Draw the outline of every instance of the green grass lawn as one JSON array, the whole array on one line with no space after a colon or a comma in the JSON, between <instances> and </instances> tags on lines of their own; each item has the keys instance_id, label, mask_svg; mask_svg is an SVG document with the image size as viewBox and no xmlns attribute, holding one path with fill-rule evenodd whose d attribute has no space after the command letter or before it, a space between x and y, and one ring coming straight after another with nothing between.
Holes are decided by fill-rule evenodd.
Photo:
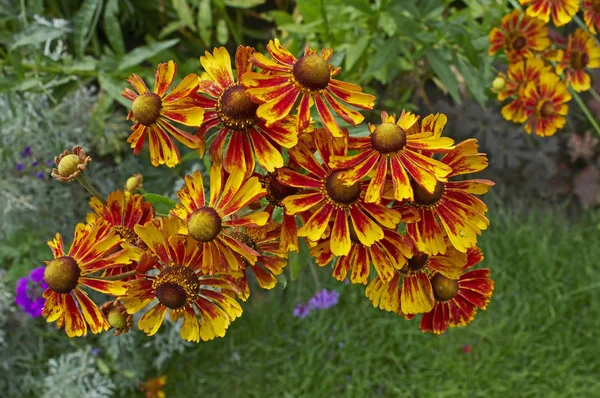
<instances>
[{"instance_id":1,"label":"green grass lawn","mask_svg":"<svg viewBox=\"0 0 600 398\"><path fill-rule=\"evenodd\" d=\"M408 322L394 314L374 309L364 295L364 287L341 284L330 277L330 269L317 269L321 287L333 287L341 293L339 305L326 311L317 312L300 321L291 314L297 301L306 301L316 290L315 281L308 269L285 289L264 294L255 289L252 297L244 307L244 315L233 323L224 339L198 344L168 363L167 397L371 397L375 396L398 397L408 396L423 397L600 397L600 348L598 339L600 326L600 230L597 223L588 219L572 224L553 214L519 217L493 211L492 227L479 240L486 257L481 266L491 268L496 284L495 293L487 310L479 313L470 326L450 330L443 336L424 335L420 332L417 319Z\"/></svg>"}]
</instances>

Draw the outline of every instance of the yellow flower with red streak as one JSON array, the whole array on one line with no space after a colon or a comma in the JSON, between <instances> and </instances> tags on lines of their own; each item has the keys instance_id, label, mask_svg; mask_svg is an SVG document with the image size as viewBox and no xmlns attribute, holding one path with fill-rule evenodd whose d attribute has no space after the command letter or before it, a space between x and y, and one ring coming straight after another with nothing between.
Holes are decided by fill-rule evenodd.
<instances>
[{"instance_id":1,"label":"yellow flower with red streak","mask_svg":"<svg viewBox=\"0 0 600 398\"><path fill-rule=\"evenodd\" d=\"M302 193L288 196L282 200L286 213L293 215L311 212L312 214L305 224L298 230L298 235L305 237L311 241L317 241L321 239L332 221L330 245L332 253L339 256L346 255L351 251L351 236L349 218L358 241L368 246L382 239L384 235L382 227L395 228L400 221L400 214L380 204L364 202L367 181L357 182L352 185L345 185L339 176L342 171L332 169L328 165L332 156L345 156L347 152L346 138L335 138L323 129L317 129L314 134L314 140L317 151L323 163L318 161L312 151L304 145L299 145L289 150L289 156L309 174L301 174L290 169L278 169L278 180L287 185L302 189Z\"/></svg>"},{"instance_id":2,"label":"yellow flower with red streak","mask_svg":"<svg viewBox=\"0 0 600 398\"><path fill-rule=\"evenodd\" d=\"M517 123L521 123L525 121L527 117L524 110L523 97L526 85L530 82L534 82L535 84L539 84L541 74L547 72L551 72L551 66L545 64L543 60L535 58L528 58L515 63L509 64L507 73L508 75L505 80L506 84L502 90L498 92L498 100L503 101L511 97L513 98L511 102L503 106L501 113L505 119Z\"/></svg>"},{"instance_id":3,"label":"yellow flower with red streak","mask_svg":"<svg viewBox=\"0 0 600 398\"><path fill-rule=\"evenodd\" d=\"M591 88L591 76L584 70L587 68L596 68L600 67L600 47L596 42L596 38L579 27L573 34L569 35L567 47L565 51L560 50L558 56L559 62L556 67L556 71L559 75L565 73L565 83L570 84L573 89L578 92L586 91Z\"/></svg>"},{"instance_id":4,"label":"yellow flower with red streak","mask_svg":"<svg viewBox=\"0 0 600 398\"><path fill-rule=\"evenodd\" d=\"M422 331L437 334L443 333L450 327L465 326L473 320L478 308L484 310L489 302L494 291L494 282L490 277L491 271L486 268L464 272L483 260L483 254L479 248L474 247L467 250L467 260L462 273L458 279L450 277L438 272L429 275L433 291L435 302L433 309L422 316L420 327Z\"/></svg>"},{"instance_id":5,"label":"yellow flower with red streak","mask_svg":"<svg viewBox=\"0 0 600 398\"><path fill-rule=\"evenodd\" d=\"M161 389L166 385L167 377L168 376L164 375L159 377L148 379L145 383L140 386L140 390L145 392L145 398L166 398L166 394Z\"/></svg>"},{"instance_id":6,"label":"yellow flower with red streak","mask_svg":"<svg viewBox=\"0 0 600 398\"><path fill-rule=\"evenodd\" d=\"M485 216L488 207L476 195L485 194L494 183L488 180L479 179L475 180L451 181L438 183L433 194L428 193L423 189L416 189L414 199L410 204L416 208L419 214L419 221L412 223L408 223L406 227L407 233L416 242L418 250L431 254L445 253L447 245L445 239L446 234L452 246L462 253L477 242L477 236L489 226L489 221ZM477 139L469 139L460 143L453 149L444 155L441 161L453 170L448 177L478 172L486 168L488 164L486 155L478 152Z\"/></svg>"},{"instance_id":7,"label":"yellow flower with red streak","mask_svg":"<svg viewBox=\"0 0 600 398\"><path fill-rule=\"evenodd\" d=\"M328 63L333 53L332 49L324 48L319 55L307 45L303 56L298 59L280 44L279 39L274 39L266 46L273 60L257 52L252 55L251 62L256 66L262 69L263 73L247 72L242 77L242 83L254 101L260 103L256 114L270 125L288 116L300 95L297 124L300 133L310 126L310 109L314 103L325 129L335 137L343 137L343 131L334 119L329 107L346 122L354 126L364 121L364 116L344 104L367 110L373 109L375 97L369 94L363 93L359 86L338 80L333 78L340 72L341 68L336 68Z\"/></svg>"},{"instance_id":8,"label":"yellow flower with red streak","mask_svg":"<svg viewBox=\"0 0 600 398\"><path fill-rule=\"evenodd\" d=\"M538 18L548 24L551 15L554 24L557 26L561 26L570 22L579 9L579 0L519 0L520 4L528 6L526 11L527 15Z\"/></svg>"},{"instance_id":9,"label":"yellow flower with red streak","mask_svg":"<svg viewBox=\"0 0 600 398\"><path fill-rule=\"evenodd\" d=\"M191 236L179 235L180 221L175 218L171 218L143 225L136 225L135 231L148 247L148 251L140 256L137 268L137 278L129 282L127 293L120 298L129 315L134 314L151 304L156 303L139 319L138 328L150 336L154 335L163 323L166 313L170 313L171 319L175 321L183 317L183 323L180 334L183 339L194 342L211 340L217 337L223 337L230 323L242 314L242 308L235 299L235 294L239 294L239 290L226 274L205 275L202 271L203 257L207 255Z\"/></svg>"},{"instance_id":10,"label":"yellow flower with red streak","mask_svg":"<svg viewBox=\"0 0 600 398\"><path fill-rule=\"evenodd\" d=\"M504 16L501 22L501 29L496 27L492 29L489 35L490 48L489 49L489 55L493 55L498 51L503 48L509 62L516 62L524 58L529 58L533 56L534 52L542 51L549 47L551 43L548 37L548 30L544 22L538 19L525 15L520 10L514 10L513 12Z\"/></svg>"},{"instance_id":11,"label":"yellow flower with red streak","mask_svg":"<svg viewBox=\"0 0 600 398\"><path fill-rule=\"evenodd\" d=\"M173 61L166 63L160 63L155 73L155 86L151 93L142 79L137 74L132 74L127 81L132 85L136 92L128 88L123 91L122 96L134 102L127 118L132 119L136 122L131 128L133 132L127 140L136 155L140 152L148 134L149 138L150 160L154 167L165 164L169 167L175 167L180 161L180 156L178 148L170 137L171 136L184 145L193 149L199 148L202 143L200 138L187 133L172 125L170 121L174 121L189 126L200 126L203 120L204 110L195 103L198 87L198 76L194 74L186 76L180 84L168 94L166 94L174 79L177 68Z\"/></svg>"},{"instance_id":12,"label":"yellow flower with red streak","mask_svg":"<svg viewBox=\"0 0 600 398\"><path fill-rule=\"evenodd\" d=\"M44 279L49 288L42 294L46 300L42 314L47 318L47 322L55 322L59 328L65 327L66 334L70 337L86 335L88 329L95 334L109 329L109 324L97 306L81 288L86 287L110 295L120 295L125 293L126 285L122 282L99 279L92 275L114 267L123 267L130 263L131 259L129 252L120 248L124 240L112 230L112 226L105 221L99 220L95 225L78 224L75 229L73 242L68 252L65 253L63 240L61 235L57 233L54 240L47 242L53 253L54 259L46 262L46 267L44 273Z\"/></svg>"},{"instance_id":13,"label":"yellow flower with red streak","mask_svg":"<svg viewBox=\"0 0 600 398\"><path fill-rule=\"evenodd\" d=\"M341 158L336 156L332 158L331 166L342 170L338 177L347 185L354 184L366 177L372 170L376 170L374 176L370 179L364 201L371 203L379 203L383 193L386 176L390 174L393 185L393 195L396 200L412 199L414 182L429 192L433 192L438 182L444 181L451 170L448 166L430 157L424 156L420 151L446 149L451 148L454 141L450 138L440 136L448 118L444 114L430 115L424 118L419 129L418 116L404 110L396 122L396 115L388 115L385 111L381 115L382 123L378 125L369 124L370 136L348 138L348 148L358 150L357 154Z\"/></svg>"},{"instance_id":14,"label":"yellow flower with red streak","mask_svg":"<svg viewBox=\"0 0 600 398\"><path fill-rule=\"evenodd\" d=\"M199 79L199 90L204 96L200 98L199 103L205 110L204 121L197 134L204 140L207 132L213 128L220 128L209 150L212 161L218 164L222 164L229 173L239 172L251 174L255 166L255 160L270 173L285 164L281 152L281 147L290 148L297 144L297 133L294 119L290 117L268 125L256 115L259 106L251 100L240 83L243 74L252 70L250 60L255 50L251 47L239 46L236 52L237 83L232 72L230 55L224 47L214 49L213 54L206 52L205 56L200 57L200 61L206 72ZM221 154L225 148L225 158Z\"/></svg>"},{"instance_id":15,"label":"yellow flower with red streak","mask_svg":"<svg viewBox=\"0 0 600 398\"><path fill-rule=\"evenodd\" d=\"M525 129L528 133L534 131L536 135L543 136L550 136L565 125L568 111L568 103L572 98L565 83L554 73L542 73L539 84L532 82L528 83L525 89L523 103L524 110L527 117Z\"/></svg>"},{"instance_id":16,"label":"yellow flower with red streak","mask_svg":"<svg viewBox=\"0 0 600 398\"><path fill-rule=\"evenodd\" d=\"M584 21L586 25L592 34L596 34L598 28L600 31L600 0L583 0L583 5L582 5L584 16Z\"/></svg>"},{"instance_id":17,"label":"yellow flower with red streak","mask_svg":"<svg viewBox=\"0 0 600 398\"><path fill-rule=\"evenodd\" d=\"M262 211L254 212L241 216L237 213L245 207L261 199L266 193L256 176L246 179L243 173L236 173L230 174L225 178L225 174L222 168L212 165L210 173L210 196L208 202L205 197L202 174L199 170L185 177L185 184L178 192L180 203L170 213L182 221L181 233L190 235L204 251L202 267L204 274L212 274L216 272L244 269L244 260L253 265L257 260L258 252L230 236L227 232L230 227L255 226L261 226L266 224L269 218L269 213Z\"/></svg>"}]
</instances>

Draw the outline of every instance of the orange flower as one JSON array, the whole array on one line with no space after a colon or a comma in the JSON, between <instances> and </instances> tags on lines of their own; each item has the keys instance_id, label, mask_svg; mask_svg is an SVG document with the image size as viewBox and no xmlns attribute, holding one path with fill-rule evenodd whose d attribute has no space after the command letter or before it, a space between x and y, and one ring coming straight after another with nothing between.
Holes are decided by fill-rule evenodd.
<instances>
[{"instance_id":1,"label":"orange flower","mask_svg":"<svg viewBox=\"0 0 600 398\"><path fill-rule=\"evenodd\" d=\"M579 0L519 0L521 5L529 5L526 11L527 15L539 18L548 24L551 14L554 24L557 26L561 26L566 24L571 21L573 17L579 10Z\"/></svg>"},{"instance_id":2,"label":"orange flower","mask_svg":"<svg viewBox=\"0 0 600 398\"><path fill-rule=\"evenodd\" d=\"M586 25L589 29L592 34L596 34L597 30L595 29L600 29L600 0L583 0L583 4L584 20Z\"/></svg>"},{"instance_id":3,"label":"orange flower","mask_svg":"<svg viewBox=\"0 0 600 398\"><path fill-rule=\"evenodd\" d=\"M565 85L555 73L543 73L540 78L540 83L531 82L527 84L524 93L523 106L527 120L525 126L525 130L530 133L534 130L535 134L541 136L550 136L565 125L568 111L568 103L572 98Z\"/></svg>"},{"instance_id":4,"label":"orange flower","mask_svg":"<svg viewBox=\"0 0 600 398\"><path fill-rule=\"evenodd\" d=\"M132 74L127 81L133 86L136 92L128 88L123 91L122 96L134 102L127 118L135 120L135 124L130 129L134 131L127 140L136 155L141 151L146 135L149 135L150 145L150 158L153 166L164 164L172 168L180 162L180 153L169 134L186 146L193 149L199 148L202 143L200 138L189 134L173 126L168 120L175 121L188 126L200 126L203 120L204 110L195 103L195 98L198 87L198 76L194 74L187 75L180 84L170 93L166 94L174 79L177 68L172 60L167 63L160 63L155 73L156 79L153 92L149 91L143 80L137 74Z\"/></svg>"},{"instance_id":5,"label":"orange flower","mask_svg":"<svg viewBox=\"0 0 600 398\"><path fill-rule=\"evenodd\" d=\"M559 62L556 69L558 75L565 73L565 83L570 84L573 89L578 92L586 91L591 88L591 77L585 72L585 68L596 68L600 67L600 46L596 45L596 38L579 27L573 34L569 35L566 51L559 50L558 57Z\"/></svg>"},{"instance_id":6,"label":"orange flower","mask_svg":"<svg viewBox=\"0 0 600 398\"><path fill-rule=\"evenodd\" d=\"M198 101L206 111L203 123L197 133L204 141L207 131L215 127L220 129L210 147L210 156L214 163L223 164L228 173L242 172L248 175L254 171L255 160L269 172L273 172L275 168L282 167L284 163L280 147L290 148L297 144L297 134L294 119L289 117L275 123L267 125L264 120L258 118L256 110L260 105L253 103L240 84L241 76L252 69L250 59L255 50L251 47L239 46L236 52L237 83L235 82L231 67L231 60L229 54L225 48L214 49L213 54L206 52L205 56L200 57L200 62L206 71L201 77L199 83L199 92L205 95ZM225 158L221 155L225 148Z\"/></svg>"},{"instance_id":7,"label":"orange flower","mask_svg":"<svg viewBox=\"0 0 600 398\"><path fill-rule=\"evenodd\" d=\"M463 272L483 260L483 254L479 248L474 247L467 250L467 260L462 273L458 279L448 277L441 273L432 273L430 277L435 303L432 310L424 314L420 323L421 331L437 334L443 333L450 327L465 326L473 320L478 308L485 310L491 298L494 288L494 281L489 278L491 272L487 268Z\"/></svg>"},{"instance_id":8,"label":"orange flower","mask_svg":"<svg viewBox=\"0 0 600 398\"><path fill-rule=\"evenodd\" d=\"M246 179L243 173L229 174L225 181L223 169L213 165L210 174L210 197L208 202L205 198L203 179L200 170L185 177L185 186L178 191L178 196L181 203L171 210L171 214L183 221L180 233L189 234L204 251L202 267L205 274L212 274L216 272L244 269L243 259L253 265L257 260L258 252L228 235L228 228L247 226L261 226L266 224L269 218L269 213L262 211L251 213L241 216L236 213L246 206L258 201L266 194L257 177Z\"/></svg>"},{"instance_id":9,"label":"orange flower","mask_svg":"<svg viewBox=\"0 0 600 398\"><path fill-rule=\"evenodd\" d=\"M379 203L383 192L386 175L390 174L393 185L393 197L398 200L413 199L413 190L409 176L421 187L427 191L432 193L439 181L446 181L446 177L451 169L438 161L421 154L421 150L435 150L451 148L454 141L450 138L440 136L448 118L442 114L430 115L423 119L420 129L418 121L419 117L411 113L403 111L397 122L395 114L390 116L384 111L381 115L382 123L378 125L369 124L370 135L362 137L349 137L348 142L349 149L357 149L359 154L341 157L336 156L332 157L331 166L337 169L344 169L339 174L339 178L347 185L355 184L376 168L375 176L370 180L364 201L371 203Z\"/></svg>"},{"instance_id":10,"label":"orange flower","mask_svg":"<svg viewBox=\"0 0 600 398\"><path fill-rule=\"evenodd\" d=\"M89 275L115 267L123 267L130 263L130 252L119 249L124 240L114 232L111 225L102 219L93 225L78 224L75 229L74 240L68 252L65 254L62 236L57 233L54 240L47 242L53 252L54 260L48 261L44 273L44 279L49 288L42 294L46 301L42 312L49 322L55 322L59 328L65 325L65 331L69 337L86 335L88 325L91 332L95 334L109 329L109 324L97 306L81 288L85 287L110 295L120 295L125 293L127 285L123 282L111 281L99 279Z\"/></svg>"},{"instance_id":11,"label":"orange flower","mask_svg":"<svg viewBox=\"0 0 600 398\"><path fill-rule=\"evenodd\" d=\"M543 21L523 14L520 10L514 10L513 12L504 16L501 23L502 30L496 27L492 29L489 35L490 48L489 49L489 55L492 55L502 48L504 49L509 62L516 62L524 58L528 58L532 57L534 52L544 51L551 43L548 37L548 31Z\"/></svg>"},{"instance_id":12,"label":"orange flower","mask_svg":"<svg viewBox=\"0 0 600 398\"><path fill-rule=\"evenodd\" d=\"M344 103L363 109L373 109L375 97L369 94L363 93L359 86L332 78L340 72L341 68L335 68L328 63L333 53L332 49L324 48L319 55L307 45L303 56L299 59L282 46L277 38L267 44L267 49L274 60L269 59L260 53L254 53L251 60L254 65L262 69L264 73L248 72L242 76L242 83L253 100L261 104L257 110L257 115L270 125L288 116L301 93L298 118L298 132L304 131L310 124L310 108L314 102L324 127L331 134L336 137L343 137L343 132L332 115L327 103L335 113L354 127L365 119L360 113L348 107Z\"/></svg>"},{"instance_id":13,"label":"orange flower","mask_svg":"<svg viewBox=\"0 0 600 398\"><path fill-rule=\"evenodd\" d=\"M407 234L416 242L418 250L431 254L444 253L447 246L445 240L446 234L452 246L462 253L477 242L477 236L489 226L489 221L485 216L488 207L474 195L485 194L494 183L488 180L464 180L458 181L439 182L433 194L417 188L415 192L414 199L410 204L416 208L419 214L419 218L417 222L407 224ZM452 177L480 171L486 168L488 164L486 155L478 152L477 140L469 139L460 143L440 160L453 170L448 177Z\"/></svg>"},{"instance_id":14,"label":"orange flower","mask_svg":"<svg viewBox=\"0 0 600 398\"><path fill-rule=\"evenodd\" d=\"M166 398L166 394L162 390L166 383L167 377L168 376L164 375L159 377L148 379L139 389L145 393L146 398Z\"/></svg>"}]
</instances>

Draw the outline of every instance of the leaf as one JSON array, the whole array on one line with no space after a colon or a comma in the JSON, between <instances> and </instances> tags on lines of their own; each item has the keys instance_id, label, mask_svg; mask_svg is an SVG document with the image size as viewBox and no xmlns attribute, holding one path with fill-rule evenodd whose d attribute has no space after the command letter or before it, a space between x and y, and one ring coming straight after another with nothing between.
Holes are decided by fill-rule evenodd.
<instances>
[{"instance_id":1,"label":"leaf","mask_svg":"<svg viewBox=\"0 0 600 398\"><path fill-rule=\"evenodd\" d=\"M397 59L396 54L397 47L396 40L390 39L381 44L377 46L377 51L368 66L364 72L364 76L369 76L374 74L386 66L391 62L396 62Z\"/></svg>"},{"instance_id":2,"label":"leaf","mask_svg":"<svg viewBox=\"0 0 600 398\"><path fill-rule=\"evenodd\" d=\"M487 100L487 97L485 93L485 89L487 85L481 81L480 76L478 72L472 65L468 64L460 58L457 58L457 66L465 81L467 87L469 91L477 102L482 108L485 108L485 104Z\"/></svg>"},{"instance_id":3,"label":"leaf","mask_svg":"<svg viewBox=\"0 0 600 398\"><path fill-rule=\"evenodd\" d=\"M278 284L282 287L282 290L286 288L287 286L287 279L284 274L285 273L280 273L282 274L277 275Z\"/></svg>"},{"instance_id":4,"label":"leaf","mask_svg":"<svg viewBox=\"0 0 600 398\"><path fill-rule=\"evenodd\" d=\"M381 28L388 36L392 36L396 33L397 29L397 26L395 21L393 17L388 13L380 13L378 23Z\"/></svg>"},{"instance_id":5,"label":"leaf","mask_svg":"<svg viewBox=\"0 0 600 398\"><path fill-rule=\"evenodd\" d=\"M345 4L353 7L356 9L368 14L372 14L374 12L369 3L369 0L345 0Z\"/></svg>"},{"instance_id":6,"label":"leaf","mask_svg":"<svg viewBox=\"0 0 600 398\"><path fill-rule=\"evenodd\" d=\"M105 133L105 118L113 102L113 98L109 96L107 92L100 92L97 100L92 109L91 117L90 122L90 129L92 133L98 137L102 137Z\"/></svg>"},{"instance_id":7,"label":"leaf","mask_svg":"<svg viewBox=\"0 0 600 398\"><path fill-rule=\"evenodd\" d=\"M125 54L125 48L122 31L118 20L119 8L119 0L107 0L104 12L103 21L104 32L110 45L114 52L120 55Z\"/></svg>"},{"instance_id":8,"label":"leaf","mask_svg":"<svg viewBox=\"0 0 600 398\"><path fill-rule=\"evenodd\" d=\"M153 205L157 213L164 214L168 214L170 210L176 206L177 202L165 196L160 195L151 193L142 194L143 198Z\"/></svg>"},{"instance_id":9,"label":"leaf","mask_svg":"<svg viewBox=\"0 0 600 398\"><path fill-rule=\"evenodd\" d=\"M117 101L128 109L131 107L131 102L120 95L125 87L125 84L120 80L116 80L101 72L98 77L98 81L101 87L112 99Z\"/></svg>"},{"instance_id":10,"label":"leaf","mask_svg":"<svg viewBox=\"0 0 600 398\"><path fill-rule=\"evenodd\" d=\"M228 6L238 8L251 8L265 3L267 1L265 0L224 0L225 5Z\"/></svg>"},{"instance_id":11,"label":"leaf","mask_svg":"<svg viewBox=\"0 0 600 398\"><path fill-rule=\"evenodd\" d=\"M172 39L165 41L159 41L151 43L145 46L138 47L125 55L123 59L118 66L118 71L123 71L135 66L167 49L172 47L178 43L180 39Z\"/></svg>"},{"instance_id":12,"label":"leaf","mask_svg":"<svg viewBox=\"0 0 600 398\"><path fill-rule=\"evenodd\" d=\"M306 244L304 239L299 239L299 252L290 252L288 262L290 269L291 280L293 281L297 279L299 275L302 270L309 262L309 250Z\"/></svg>"},{"instance_id":13,"label":"leaf","mask_svg":"<svg viewBox=\"0 0 600 398\"><path fill-rule=\"evenodd\" d=\"M440 53L439 51L433 50L426 50L425 55L427 60L437 76L452 97L457 103L461 104L456 78L449 66L448 63Z\"/></svg>"},{"instance_id":14,"label":"leaf","mask_svg":"<svg viewBox=\"0 0 600 398\"><path fill-rule=\"evenodd\" d=\"M297 0L296 3L299 11L303 18L303 23L308 23L316 21L321 19L321 2L326 0Z\"/></svg>"},{"instance_id":15,"label":"leaf","mask_svg":"<svg viewBox=\"0 0 600 398\"><path fill-rule=\"evenodd\" d=\"M227 25L225 20L224 19L220 19L217 24L216 31L216 38L218 43L223 45L227 43L229 38L229 33Z\"/></svg>"},{"instance_id":16,"label":"leaf","mask_svg":"<svg viewBox=\"0 0 600 398\"><path fill-rule=\"evenodd\" d=\"M198 30L200 37L204 43L207 48L211 44L212 30L213 25L212 23L213 19L212 17L211 0L200 0L197 19Z\"/></svg>"},{"instance_id":17,"label":"leaf","mask_svg":"<svg viewBox=\"0 0 600 398\"><path fill-rule=\"evenodd\" d=\"M75 54L79 57L83 57L85 49L90 40L93 33L95 33L98 16L101 11L102 5L102 0L84 0L82 5L73 17L73 30Z\"/></svg>"},{"instance_id":18,"label":"leaf","mask_svg":"<svg viewBox=\"0 0 600 398\"><path fill-rule=\"evenodd\" d=\"M189 27L192 31L196 32L196 27L194 23L193 14L186 0L172 0L173 6L179 18L185 26Z\"/></svg>"},{"instance_id":19,"label":"leaf","mask_svg":"<svg viewBox=\"0 0 600 398\"><path fill-rule=\"evenodd\" d=\"M31 25L17 34L14 35L13 41L9 48L11 50L22 46L39 44L62 37L67 31L67 29L58 29L53 27L41 25Z\"/></svg>"}]
</instances>

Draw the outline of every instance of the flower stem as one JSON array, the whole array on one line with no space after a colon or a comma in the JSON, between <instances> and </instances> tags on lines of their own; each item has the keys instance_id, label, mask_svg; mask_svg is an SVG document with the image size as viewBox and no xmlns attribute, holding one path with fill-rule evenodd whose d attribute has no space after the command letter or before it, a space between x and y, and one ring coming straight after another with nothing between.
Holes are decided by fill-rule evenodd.
<instances>
[{"instance_id":1,"label":"flower stem","mask_svg":"<svg viewBox=\"0 0 600 398\"><path fill-rule=\"evenodd\" d=\"M590 88L589 92L594 98L596 102L600 105L600 95L592 88Z\"/></svg>"},{"instance_id":2,"label":"flower stem","mask_svg":"<svg viewBox=\"0 0 600 398\"><path fill-rule=\"evenodd\" d=\"M76 178L76 179L88 192L94 196L99 200L106 206L106 202L102 195L88 182L82 174L79 174Z\"/></svg>"},{"instance_id":3,"label":"flower stem","mask_svg":"<svg viewBox=\"0 0 600 398\"><path fill-rule=\"evenodd\" d=\"M569 90L572 96L575 100L580 108L583 112L598 134L600 135L600 127L588 108L583 101L577 92L576 93L573 89L569 88Z\"/></svg>"},{"instance_id":4,"label":"flower stem","mask_svg":"<svg viewBox=\"0 0 600 398\"><path fill-rule=\"evenodd\" d=\"M110 281L119 280L126 278L130 276L134 276L135 275L137 271L136 270L132 270L121 274L108 277L97 278L99 279L106 280Z\"/></svg>"}]
</instances>

